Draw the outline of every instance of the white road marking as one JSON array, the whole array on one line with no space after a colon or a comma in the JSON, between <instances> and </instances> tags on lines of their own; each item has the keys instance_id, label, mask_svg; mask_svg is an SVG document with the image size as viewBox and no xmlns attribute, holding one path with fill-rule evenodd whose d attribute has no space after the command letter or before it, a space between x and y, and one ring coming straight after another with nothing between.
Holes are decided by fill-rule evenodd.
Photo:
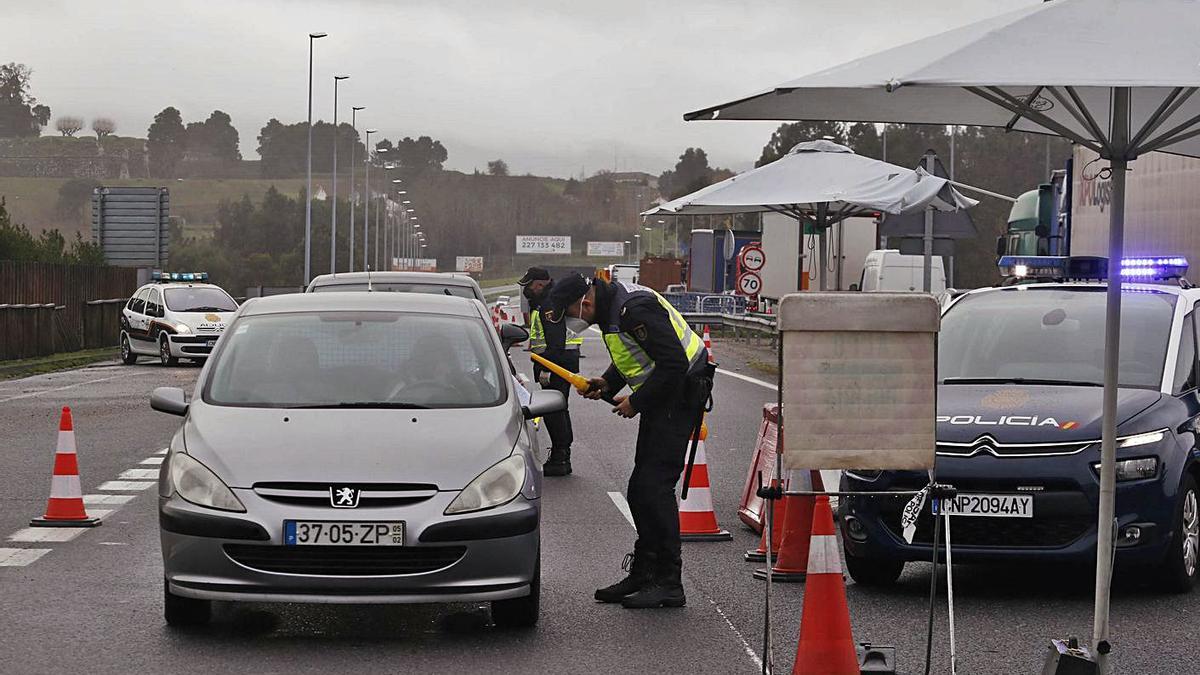
<instances>
[{"instance_id":1,"label":"white road marking","mask_svg":"<svg viewBox=\"0 0 1200 675\"><path fill-rule=\"evenodd\" d=\"M69 541L91 528L75 527L30 527L19 530L8 537L8 541L31 543L64 542Z\"/></svg>"},{"instance_id":2,"label":"white road marking","mask_svg":"<svg viewBox=\"0 0 1200 675\"><path fill-rule=\"evenodd\" d=\"M752 660L759 672L761 672L763 665L762 659L753 648L745 637L724 612L720 605L711 598L708 598L713 608L724 621L742 645L744 651Z\"/></svg>"},{"instance_id":3,"label":"white road marking","mask_svg":"<svg viewBox=\"0 0 1200 675\"><path fill-rule=\"evenodd\" d=\"M113 481L108 481L100 485L98 489L108 491L137 491L144 490L155 485L155 481L130 481L117 480Z\"/></svg>"},{"instance_id":4,"label":"white road marking","mask_svg":"<svg viewBox=\"0 0 1200 675\"><path fill-rule=\"evenodd\" d=\"M165 457L156 455L145 459L140 462L140 464L145 465L160 465L165 459Z\"/></svg>"},{"instance_id":5,"label":"white road marking","mask_svg":"<svg viewBox=\"0 0 1200 675\"><path fill-rule=\"evenodd\" d=\"M0 566L25 566L35 561L52 550L50 549L6 548L0 548Z\"/></svg>"},{"instance_id":6,"label":"white road marking","mask_svg":"<svg viewBox=\"0 0 1200 675\"><path fill-rule=\"evenodd\" d=\"M776 384L771 383L731 371L723 370L718 368L716 372L737 379L774 391L778 391L778 388Z\"/></svg>"},{"instance_id":7,"label":"white road marking","mask_svg":"<svg viewBox=\"0 0 1200 675\"><path fill-rule=\"evenodd\" d=\"M158 455L165 455L169 452L169 448L164 448L153 454Z\"/></svg>"},{"instance_id":8,"label":"white road marking","mask_svg":"<svg viewBox=\"0 0 1200 675\"><path fill-rule=\"evenodd\" d=\"M629 506L623 495L619 492L607 492L608 495L618 510L624 517L628 521L631 526L636 528Z\"/></svg>"},{"instance_id":9,"label":"white road marking","mask_svg":"<svg viewBox=\"0 0 1200 675\"><path fill-rule=\"evenodd\" d=\"M85 506L90 505L110 504L111 505L121 505L133 500L137 495L103 494L90 494L82 496Z\"/></svg>"},{"instance_id":10,"label":"white road marking","mask_svg":"<svg viewBox=\"0 0 1200 675\"><path fill-rule=\"evenodd\" d=\"M119 476L119 479L128 481L137 480L156 479L159 473L159 469L139 469L124 470Z\"/></svg>"},{"instance_id":11,"label":"white road marking","mask_svg":"<svg viewBox=\"0 0 1200 675\"><path fill-rule=\"evenodd\" d=\"M145 372L138 372L107 377L94 379L69 385L33 392L22 394L0 399L0 403L35 397L44 394L61 391L96 383L113 380L147 375L149 371Z\"/></svg>"}]
</instances>

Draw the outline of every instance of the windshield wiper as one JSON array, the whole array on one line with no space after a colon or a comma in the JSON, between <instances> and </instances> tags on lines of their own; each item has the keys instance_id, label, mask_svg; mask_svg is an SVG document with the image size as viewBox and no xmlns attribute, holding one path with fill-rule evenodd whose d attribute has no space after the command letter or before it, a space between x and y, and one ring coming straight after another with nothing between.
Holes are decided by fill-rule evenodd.
<instances>
[{"instance_id":1,"label":"windshield wiper","mask_svg":"<svg viewBox=\"0 0 1200 675\"><path fill-rule=\"evenodd\" d=\"M378 409L428 409L429 406L413 403L378 401L356 401L354 402L344 402L332 403L310 404L295 406L288 406L288 408L295 409L333 409L344 408L367 409L375 408Z\"/></svg>"},{"instance_id":2,"label":"windshield wiper","mask_svg":"<svg viewBox=\"0 0 1200 675\"><path fill-rule=\"evenodd\" d=\"M1102 383L1078 380L1069 380L1037 378L968 377L950 377L942 380L941 384L959 385L984 384L1012 384L1078 386L1103 387Z\"/></svg>"},{"instance_id":3,"label":"windshield wiper","mask_svg":"<svg viewBox=\"0 0 1200 675\"><path fill-rule=\"evenodd\" d=\"M237 311L229 309L220 307L208 306L201 306L197 307L194 307L179 311L186 312L214 311L223 312Z\"/></svg>"}]
</instances>

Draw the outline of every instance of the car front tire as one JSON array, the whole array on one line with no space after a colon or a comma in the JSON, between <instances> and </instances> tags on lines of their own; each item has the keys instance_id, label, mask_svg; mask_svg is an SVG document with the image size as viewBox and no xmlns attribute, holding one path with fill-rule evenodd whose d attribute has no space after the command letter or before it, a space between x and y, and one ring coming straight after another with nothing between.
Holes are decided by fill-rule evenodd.
<instances>
[{"instance_id":1,"label":"car front tire","mask_svg":"<svg viewBox=\"0 0 1200 675\"><path fill-rule=\"evenodd\" d=\"M492 601L491 606L492 619L497 628L529 628L535 626L538 621L540 613L540 583L541 569L539 552L536 564L534 576L530 585L530 594L524 597L504 600Z\"/></svg>"},{"instance_id":2,"label":"car front tire","mask_svg":"<svg viewBox=\"0 0 1200 675\"><path fill-rule=\"evenodd\" d=\"M159 351L161 364L164 366L176 366L178 363L178 358L171 355L170 350L169 340L165 334L159 339Z\"/></svg>"},{"instance_id":3,"label":"car front tire","mask_svg":"<svg viewBox=\"0 0 1200 675\"><path fill-rule=\"evenodd\" d=\"M891 586L898 580L902 573L905 565L904 561L899 560L866 558L851 556L848 552L845 559L847 572L856 583L864 586L881 587Z\"/></svg>"},{"instance_id":4,"label":"car front tire","mask_svg":"<svg viewBox=\"0 0 1200 675\"><path fill-rule=\"evenodd\" d=\"M172 594L169 589L169 582L164 578L164 619L168 625L181 627L186 626L197 626L206 624L211 620L212 601L185 597Z\"/></svg>"},{"instance_id":5,"label":"car front tire","mask_svg":"<svg viewBox=\"0 0 1200 675\"><path fill-rule=\"evenodd\" d=\"M120 342L120 354L122 363L126 365L132 365L136 363L138 358L137 354L132 351L129 341L128 335L122 332Z\"/></svg>"},{"instance_id":6,"label":"car front tire","mask_svg":"<svg viewBox=\"0 0 1200 675\"><path fill-rule=\"evenodd\" d=\"M1200 568L1200 497L1195 479L1186 473L1179 490L1171 542L1158 576L1159 584L1163 590L1172 593L1187 593L1193 589L1197 580L1197 573Z\"/></svg>"}]
</instances>

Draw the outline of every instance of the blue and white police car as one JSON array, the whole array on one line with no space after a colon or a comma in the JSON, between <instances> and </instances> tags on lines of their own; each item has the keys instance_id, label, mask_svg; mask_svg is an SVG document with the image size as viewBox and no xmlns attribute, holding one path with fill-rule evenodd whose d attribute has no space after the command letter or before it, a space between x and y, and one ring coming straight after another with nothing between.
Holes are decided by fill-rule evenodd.
<instances>
[{"instance_id":1,"label":"blue and white police car","mask_svg":"<svg viewBox=\"0 0 1200 675\"><path fill-rule=\"evenodd\" d=\"M119 342L123 364L135 364L140 355L157 356L164 366L175 365L181 357L198 361L208 357L237 308L235 300L221 287L208 283L208 274L204 272L154 272L150 283L139 288L121 310Z\"/></svg>"},{"instance_id":2,"label":"blue and white police car","mask_svg":"<svg viewBox=\"0 0 1200 675\"><path fill-rule=\"evenodd\" d=\"M1032 561L1092 564L1096 556L1107 260L1099 258L1006 257L1000 261L1007 280L1001 286L970 291L951 300L943 311L938 354L937 481L956 486L959 496L946 506L953 515L954 562ZM1200 290L1183 280L1187 260L1170 257L1123 259L1116 476L1116 573L1146 569L1168 591L1190 591L1197 577L1200 518L1196 499L1200 480L1200 374L1197 366ZM930 559L935 527L927 505L907 539L900 522L905 499L851 497L838 505L849 573L860 584L890 584L898 578L906 562ZM842 476L843 491L900 491L920 489L930 481L926 472L848 471Z\"/></svg>"}]
</instances>

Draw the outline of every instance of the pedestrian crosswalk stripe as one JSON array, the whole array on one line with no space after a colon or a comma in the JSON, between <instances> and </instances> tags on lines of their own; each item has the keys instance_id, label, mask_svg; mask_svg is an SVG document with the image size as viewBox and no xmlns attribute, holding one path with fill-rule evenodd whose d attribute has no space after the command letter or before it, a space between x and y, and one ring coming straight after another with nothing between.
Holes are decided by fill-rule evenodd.
<instances>
[{"instance_id":1,"label":"pedestrian crosswalk stripe","mask_svg":"<svg viewBox=\"0 0 1200 675\"><path fill-rule=\"evenodd\" d=\"M108 491L138 491L147 489L155 485L156 481L141 481L116 480L112 481L108 481L100 485L98 489Z\"/></svg>"},{"instance_id":2,"label":"pedestrian crosswalk stripe","mask_svg":"<svg viewBox=\"0 0 1200 675\"><path fill-rule=\"evenodd\" d=\"M25 566L35 561L52 549L5 548L0 548L0 566Z\"/></svg>"},{"instance_id":3,"label":"pedestrian crosswalk stripe","mask_svg":"<svg viewBox=\"0 0 1200 675\"><path fill-rule=\"evenodd\" d=\"M159 469L139 469L124 470L119 476L120 480L136 480L157 479L159 473Z\"/></svg>"},{"instance_id":4,"label":"pedestrian crosswalk stripe","mask_svg":"<svg viewBox=\"0 0 1200 675\"><path fill-rule=\"evenodd\" d=\"M105 494L91 494L83 496L84 505L99 505L103 504L114 505L121 505L127 503L135 498L135 495Z\"/></svg>"},{"instance_id":5,"label":"pedestrian crosswalk stripe","mask_svg":"<svg viewBox=\"0 0 1200 675\"><path fill-rule=\"evenodd\" d=\"M161 456L153 456L148 458L141 461L140 464L145 465L161 465L165 458Z\"/></svg>"},{"instance_id":6,"label":"pedestrian crosswalk stripe","mask_svg":"<svg viewBox=\"0 0 1200 675\"><path fill-rule=\"evenodd\" d=\"M89 528L73 527L32 527L19 530L8 537L10 542L36 543L65 542L73 539Z\"/></svg>"}]
</instances>

